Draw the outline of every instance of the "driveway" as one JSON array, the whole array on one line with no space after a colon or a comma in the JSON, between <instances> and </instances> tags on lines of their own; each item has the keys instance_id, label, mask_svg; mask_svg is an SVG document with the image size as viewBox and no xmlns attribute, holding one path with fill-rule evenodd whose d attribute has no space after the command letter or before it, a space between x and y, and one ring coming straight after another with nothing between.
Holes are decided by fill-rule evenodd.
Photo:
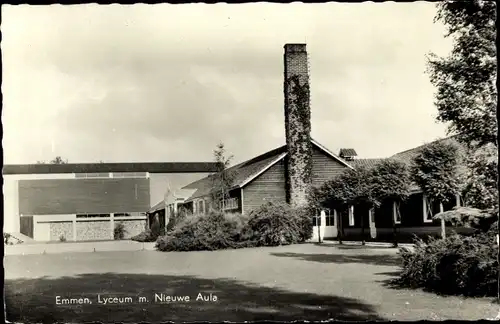
<instances>
[{"instance_id":1,"label":"driveway","mask_svg":"<svg viewBox=\"0 0 500 324\"><path fill-rule=\"evenodd\" d=\"M411 290L393 290L384 283L398 273L399 260L393 248L303 244L273 248L260 248L206 252L188 252L126 251L5 256L5 288L8 320L24 322L122 322L199 321L312 320L434 320L457 319L471 320L496 317L499 306L492 304L490 299L466 299L458 297L439 297L434 294Z\"/></svg>"}]
</instances>

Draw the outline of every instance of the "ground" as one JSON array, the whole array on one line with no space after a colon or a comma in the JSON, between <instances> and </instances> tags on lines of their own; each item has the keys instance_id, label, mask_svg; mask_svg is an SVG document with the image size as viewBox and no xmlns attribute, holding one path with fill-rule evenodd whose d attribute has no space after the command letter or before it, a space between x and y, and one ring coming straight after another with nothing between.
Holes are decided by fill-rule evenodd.
<instances>
[{"instance_id":1,"label":"ground","mask_svg":"<svg viewBox=\"0 0 500 324\"><path fill-rule=\"evenodd\" d=\"M26 255L5 256L5 289L8 320L19 322L106 322L213 321L289 320L297 319L314 320L336 319L345 320L435 320L456 319L471 320L496 317L499 308L489 299L467 299L459 297L440 297L435 294L412 290L395 290L385 283L397 274L399 261L395 249L367 247L303 244L272 248L260 248L206 252L159 252L155 251L103 252ZM190 302L154 303L154 293L172 296L190 296ZM133 301L126 304L99 305L97 296L106 297L132 297ZM75 305L56 305L56 296L63 298L88 298L93 304ZM206 297L207 301L195 300L199 293ZM149 302L139 302L138 297L146 297Z\"/></svg>"}]
</instances>

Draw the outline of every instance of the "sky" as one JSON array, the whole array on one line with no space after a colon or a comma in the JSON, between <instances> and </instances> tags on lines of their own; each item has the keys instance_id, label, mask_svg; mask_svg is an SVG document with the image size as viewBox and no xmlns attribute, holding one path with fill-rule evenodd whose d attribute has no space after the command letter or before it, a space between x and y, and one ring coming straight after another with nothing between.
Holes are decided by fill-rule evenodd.
<instances>
[{"instance_id":1,"label":"sky","mask_svg":"<svg viewBox=\"0 0 500 324\"><path fill-rule=\"evenodd\" d=\"M399 3L363 3L288 4L260 4L104 5L2 6L2 108L4 164L31 163L60 156L72 163L98 162L167 162L212 161L215 145L222 141L235 164L284 144L283 47L285 43L306 43L310 61L312 137L335 153L341 148L355 148L360 158L385 157L444 136L446 126L435 121L437 111L433 103L434 89L426 72L426 54L448 55L452 43L444 37L444 26L434 22L435 4L427 2Z\"/></svg>"}]
</instances>

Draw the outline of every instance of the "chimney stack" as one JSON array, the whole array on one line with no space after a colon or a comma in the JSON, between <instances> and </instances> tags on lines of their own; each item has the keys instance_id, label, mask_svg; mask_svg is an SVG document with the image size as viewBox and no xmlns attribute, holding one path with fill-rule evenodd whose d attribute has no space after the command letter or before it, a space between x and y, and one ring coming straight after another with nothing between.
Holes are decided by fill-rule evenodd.
<instances>
[{"instance_id":1,"label":"chimney stack","mask_svg":"<svg viewBox=\"0 0 500 324\"><path fill-rule=\"evenodd\" d=\"M312 164L312 150L310 134L311 130L310 111L310 97L308 65L308 60L306 48L306 44L286 44L284 47L284 70L285 124L287 152L286 169L286 185L287 201L294 207L304 206L307 202L307 195L311 186Z\"/></svg>"}]
</instances>

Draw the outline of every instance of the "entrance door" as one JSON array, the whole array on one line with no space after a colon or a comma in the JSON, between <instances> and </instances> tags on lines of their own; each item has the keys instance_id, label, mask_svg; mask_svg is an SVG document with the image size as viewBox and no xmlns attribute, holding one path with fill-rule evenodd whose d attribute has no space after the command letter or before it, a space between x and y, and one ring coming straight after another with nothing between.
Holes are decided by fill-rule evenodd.
<instances>
[{"instance_id":1,"label":"entrance door","mask_svg":"<svg viewBox=\"0 0 500 324\"><path fill-rule=\"evenodd\" d=\"M20 219L20 230L21 234L23 234L31 238L33 238L33 216L21 216Z\"/></svg>"}]
</instances>

